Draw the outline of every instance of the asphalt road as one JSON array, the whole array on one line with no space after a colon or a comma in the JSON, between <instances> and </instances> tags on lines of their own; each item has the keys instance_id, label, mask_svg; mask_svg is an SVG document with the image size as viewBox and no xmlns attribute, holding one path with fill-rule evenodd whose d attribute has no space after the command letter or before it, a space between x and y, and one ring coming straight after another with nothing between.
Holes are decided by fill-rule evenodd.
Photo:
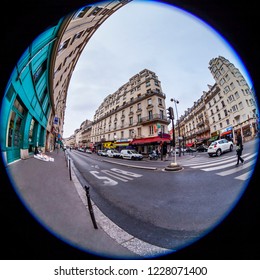
<instances>
[{"instance_id":1,"label":"asphalt road","mask_svg":"<svg viewBox=\"0 0 260 280\"><path fill-rule=\"evenodd\" d=\"M180 158L183 170L176 172L163 170L170 162L142 160L144 161L134 161L101 157L94 154L87 154L77 151L68 151L81 182L90 186L91 198L108 218L127 232L144 241L160 247L176 250L191 243L205 234L212 228L222 221L242 195L249 179L247 172L252 172L256 155L255 144L251 143L245 145L244 155L246 159L246 164L240 166L234 171L236 160L235 151L224 154L218 158L209 158L206 153L199 153L196 157L186 156ZM245 172L247 177L243 177Z\"/></svg>"}]
</instances>

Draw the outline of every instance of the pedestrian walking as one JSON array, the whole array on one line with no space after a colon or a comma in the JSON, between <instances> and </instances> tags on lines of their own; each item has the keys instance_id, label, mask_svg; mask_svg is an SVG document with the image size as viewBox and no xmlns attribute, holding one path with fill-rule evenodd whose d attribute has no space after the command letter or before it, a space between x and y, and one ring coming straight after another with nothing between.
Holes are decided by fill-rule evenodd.
<instances>
[{"instance_id":1,"label":"pedestrian walking","mask_svg":"<svg viewBox=\"0 0 260 280\"><path fill-rule=\"evenodd\" d=\"M237 162L236 166L238 166L241 160L241 163L244 163L244 159L240 156L242 156L243 147L243 143L241 134L240 129L237 133L237 140L236 144L237 148L236 147L237 157Z\"/></svg>"}]
</instances>

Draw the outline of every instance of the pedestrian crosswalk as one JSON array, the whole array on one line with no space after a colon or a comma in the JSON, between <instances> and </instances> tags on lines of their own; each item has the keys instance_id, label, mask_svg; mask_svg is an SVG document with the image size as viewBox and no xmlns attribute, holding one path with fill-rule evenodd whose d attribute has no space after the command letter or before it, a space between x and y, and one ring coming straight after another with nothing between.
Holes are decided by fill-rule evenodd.
<instances>
[{"instance_id":1,"label":"pedestrian crosswalk","mask_svg":"<svg viewBox=\"0 0 260 280\"><path fill-rule=\"evenodd\" d=\"M242 165L241 162L239 166L235 166L237 161L237 155L223 155L218 158L195 157L182 163L183 167L188 167L193 169L197 169L208 172L213 172L220 176L224 176L233 175L235 179L244 181L250 178L252 174L257 157L257 152L253 153L244 153L242 157L245 161Z\"/></svg>"}]
</instances>

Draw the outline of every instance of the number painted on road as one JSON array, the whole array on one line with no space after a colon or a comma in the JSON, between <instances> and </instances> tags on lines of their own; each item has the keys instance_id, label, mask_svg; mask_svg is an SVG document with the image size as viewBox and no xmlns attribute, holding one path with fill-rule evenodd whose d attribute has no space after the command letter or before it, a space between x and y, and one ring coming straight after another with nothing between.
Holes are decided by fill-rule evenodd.
<instances>
[{"instance_id":1,"label":"number painted on road","mask_svg":"<svg viewBox=\"0 0 260 280\"><path fill-rule=\"evenodd\" d=\"M117 184L118 184L118 182L110 178L111 177L121 181L126 182L133 180L133 178L138 178L143 176L140 174L135 173L115 168L113 168L109 170L101 170L102 173L104 173L110 177L97 175L101 172L95 171L90 171L90 173L98 179L103 180L104 185L113 186Z\"/></svg>"},{"instance_id":2,"label":"number painted on road","mask_svg":"<svg viewBox=\"0 0 260 280\"><path fill-rule=\"evenodd\" d=\"M120 170L122 169L112 168L111 170L117 173L132 177L139 178L137 177L142 177L142 175L140 174L133 173L128 171Z\"/></svg>"},{"instance_id":3,"label":"number painted on road","mask_svg":"<svg viewBox=\"0 0 260 280\"><path fill-rule=\"evenodd\" d=\"M105 176L98 176L97 174L101 173L97 171L90 171L90 173L98 179L103 180L104 185L111 186L117 185L119 183L110 178Z\"/></svg>"}]
</instances>

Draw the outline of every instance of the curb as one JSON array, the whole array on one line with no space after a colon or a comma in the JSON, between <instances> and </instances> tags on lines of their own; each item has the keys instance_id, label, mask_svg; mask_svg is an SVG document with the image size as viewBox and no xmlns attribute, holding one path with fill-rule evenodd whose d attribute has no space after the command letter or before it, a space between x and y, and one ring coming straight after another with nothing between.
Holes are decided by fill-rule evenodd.
<instances>
[{"instance_id":1,"label":"curb","mask_svg":"<svg viewBox=\"0 0 260 280\"><path fill-rule=\"evenodd\" d=\"M175 249L170 249L159 247L141 240L132 235L131 235L118 226L107 217L98 207L92 199L91 202L93 206L93 211L96 213L97 223L100 229L101 229L120 245L126 248L133 253L142 258L147 258L154 257L157 255L163 255L175 252ZM83 187L76 174L74 170L76 168L73 163L72 172L72 180L77 191L79 196L86 208L88 207L87 199Z\"/></svg>"}]
</instances>

